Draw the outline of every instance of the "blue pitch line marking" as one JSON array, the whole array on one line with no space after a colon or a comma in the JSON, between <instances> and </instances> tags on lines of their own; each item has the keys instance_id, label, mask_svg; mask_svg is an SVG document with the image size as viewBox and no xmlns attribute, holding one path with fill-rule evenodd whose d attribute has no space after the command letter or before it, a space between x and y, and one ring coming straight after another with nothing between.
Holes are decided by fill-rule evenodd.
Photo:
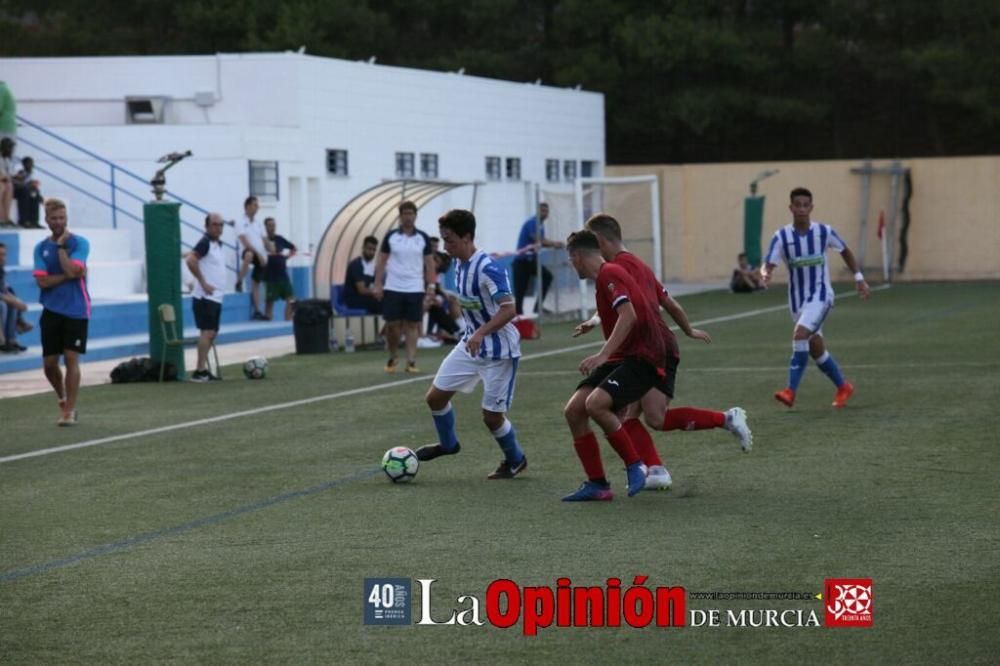
<instances>
[{"instance_id":1,"label":"blue pitch line marking","mask_svg":"<svg viewBox=\"0 0 1000 666\"><path fill-rule=\"evenodd\" d=\"M288 502L295 499L320 493L351 482L370 478L379 472L381 468L370 468L350 475L301 490L293 491L263 499L237 508L198 519L166 529L149 532L109 544L105 544L67 557L6 572L0 574L0 582L7 582L64 567L110 554L126 551L133 547L157 541L161 539L186 533L205 526L214 525L232 518Z\"/></svg>"}]
</instances>

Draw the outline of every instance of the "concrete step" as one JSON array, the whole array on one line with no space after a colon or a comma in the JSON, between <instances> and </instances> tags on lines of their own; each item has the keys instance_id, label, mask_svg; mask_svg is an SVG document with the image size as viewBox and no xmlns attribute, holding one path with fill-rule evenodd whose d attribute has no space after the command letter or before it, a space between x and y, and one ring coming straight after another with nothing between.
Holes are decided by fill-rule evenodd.
<instances>
[{"instance_id":1,"label":"concrete step","mask_svg":"<svg viewBox=\"0 0 1000 666\"><path fill-rule=\"evenodd\" d=\"M123 336L135 334L148 334L149 324L148 301L146 295L135 295L117 299L92 301L92 313L88 329L88 340L95 343L99 338ZM225 294L220 322L223 328L230 324L243 323L248 322L251 314L249 294L243 293ZM20 344L27 346L40 345L40 335L38 323L42 310L41 305L29 302L29 309L23 318L36 326L33 330L18 337ZM185 296L182 300L181 311L178 315L186 325L194 323L190 296ZM284 301L276 301L274 311L279 318L284 314ZM158 319L154 319L154 323L158 325Z\"/></svg>"}]
</instances>

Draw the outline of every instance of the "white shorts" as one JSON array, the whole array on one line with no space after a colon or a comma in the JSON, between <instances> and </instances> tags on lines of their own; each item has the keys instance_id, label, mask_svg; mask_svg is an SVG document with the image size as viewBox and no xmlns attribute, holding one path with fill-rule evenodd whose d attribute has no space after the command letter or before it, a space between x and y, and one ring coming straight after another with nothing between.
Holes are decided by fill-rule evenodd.
<instances>
[{"instance_id":1,"label":"white shorts","mask_svg":"<svg viewBox=\"0 0 1000 666\"><path fill-rule=\"evenodd\" d=\"M458 344L442 362L433 381L433 386L443 391L460 391L464 393L471 393L481 379L484 385L482 405L483 410L504 413L510 408L514 391L518 358L497 360L474 358L467 353L463 345Z\"/></svg>"},{"instance_id":2,"label":"white shorts","mask_svg":"<svg viewBox=\"0 0 1000 666\"><path fill-rule=\"evenodd\" d=\"M793 312L791 315L797 326L801 326L809 330L815 335L822 336L822 326L833 307L833 302L815 301L811 301L804 304L797 314Z\"/></svg>"}]
</instances>

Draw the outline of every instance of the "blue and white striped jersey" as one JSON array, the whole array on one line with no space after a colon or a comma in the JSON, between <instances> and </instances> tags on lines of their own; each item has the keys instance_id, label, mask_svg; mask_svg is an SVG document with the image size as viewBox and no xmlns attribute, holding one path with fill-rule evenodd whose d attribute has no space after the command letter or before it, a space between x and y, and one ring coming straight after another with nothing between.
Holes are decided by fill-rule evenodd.
<instances>
[{"instance_id":1,"label":"blue and white striped jersey","mask_svg":"<svg viewBox=\"0 0 1000 666\"><path fill-rule=\"evenodd\" d=\"M477 250L468 261L459 262L456 274L458 296L464 317L465 329L461 344L465 342L475 331L497 313L500 308L498 301L505 297L512 298L510 284L506 271L481 250ZM507 323L503 328L489 335L484 339L479 352L479 358L497 360L508 358L517 358L521 355L519 346L520 338L519 333L512 323Z\"/></svg>"},{"instance_id":2,"label":"blue and white striped jersey","mask_svg":"<svg viewBox=\"0 0 1000 666\"><path fill-rule=\"evenodd\" d=\"M826 254L828 247L841 253L847 246L833 228L829 225L811 220L809 229L801 234L795 230L793 224L789 224L777 230L772 238L765 260L769 264L778 264L780 260L784 260L789 273L788 283L789 307L793 313L798 313L804 304L812 302L833 302L834 296Z\"/></svg>"}]
</instances>

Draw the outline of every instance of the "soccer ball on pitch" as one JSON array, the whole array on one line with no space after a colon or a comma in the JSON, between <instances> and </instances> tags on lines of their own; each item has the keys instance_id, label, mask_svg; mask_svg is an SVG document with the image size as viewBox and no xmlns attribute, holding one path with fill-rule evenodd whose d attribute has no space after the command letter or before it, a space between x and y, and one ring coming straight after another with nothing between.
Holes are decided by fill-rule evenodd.
<instances>
[{"instance_id":1,"label":"soccer ball on pitch","mask_svg":"<svg viewBox=\"0 0 1000 666\"><path fill-rule=\"evenodd\" d=\"M406 447L399 446L388 450L384 455L382 461L382 469L391 481L395 483L402 483L411 481L416 475L419 465L419 461L414 452Z\"/></svg>"},{"instance_id":2,"label":"soccer ball on pitch","mask_svg":"<svg viewBox=\"0 0 1000 666\"><path fill-rule=\"evenodd\" d=\"M261 356L256 356L247 360L243 365L243 373L247 379L262 379L266 377L268 370L268 363L267 359Z\"/></svg>"}]
</instances>

